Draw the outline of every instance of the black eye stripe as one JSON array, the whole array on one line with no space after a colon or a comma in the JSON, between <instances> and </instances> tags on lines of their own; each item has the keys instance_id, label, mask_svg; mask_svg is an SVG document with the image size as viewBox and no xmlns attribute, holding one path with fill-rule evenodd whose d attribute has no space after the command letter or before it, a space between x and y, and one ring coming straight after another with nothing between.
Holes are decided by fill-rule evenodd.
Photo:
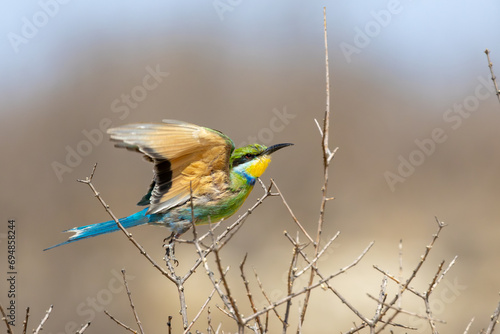
<instances>
[{"instance_id":1,"label":"black eye stripe","mask_svg":"<svg viewBox=\"0 0 500 334\"><path fill-rule=\"evenodd\" d=\"M252 154L247 154L239 158L234 160L232 166L234 167L241 164L245 163L251 160L256 156Z\"/></svg>"}]
</instances>

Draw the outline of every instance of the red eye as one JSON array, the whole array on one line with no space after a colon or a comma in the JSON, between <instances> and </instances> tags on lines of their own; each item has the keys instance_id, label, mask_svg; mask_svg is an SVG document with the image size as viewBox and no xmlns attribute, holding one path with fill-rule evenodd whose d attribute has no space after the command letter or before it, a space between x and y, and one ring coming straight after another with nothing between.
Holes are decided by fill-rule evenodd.
<instances>
[{"instance_id":1,"label":"red eye","mask_svg":"<svg viewBox=\"0 0 500 334\"><path fill-rule=\"evenodd\" d=\"M253 155L251 154L247 154L246 153L245 158L250 159L254 158L253 157Z\"/></svg>"}]
</instances>

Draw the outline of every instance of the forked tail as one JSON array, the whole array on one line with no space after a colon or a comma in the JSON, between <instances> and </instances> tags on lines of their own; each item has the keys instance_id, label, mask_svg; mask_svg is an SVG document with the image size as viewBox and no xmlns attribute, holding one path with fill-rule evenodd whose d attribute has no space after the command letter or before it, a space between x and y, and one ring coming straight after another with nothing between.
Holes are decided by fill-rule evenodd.
<instances>
[{"instance_id":1,"label":"forked tail","mask_svg":"<svg viewBox=\"0 0 500 334\"><path fill-rule=\"evenodd\" d=\"M108 233L114 232L119 230L119 228L114 220L73 228L63 232L72 232L76 233L73 235L66 241L48 248L44 249L44 251L66 244L76 241ZM148 223L149 219L146 213L148 209L147 208L130 216L125 218L119 219L120 223L124 228L128 228Z\"/></svg>"}]
</instances>

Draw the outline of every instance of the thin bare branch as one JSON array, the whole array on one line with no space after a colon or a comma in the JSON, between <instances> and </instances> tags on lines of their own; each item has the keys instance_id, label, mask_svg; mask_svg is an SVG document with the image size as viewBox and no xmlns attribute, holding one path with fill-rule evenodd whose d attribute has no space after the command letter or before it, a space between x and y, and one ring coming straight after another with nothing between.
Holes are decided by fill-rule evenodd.
<instances>
[{"instance_id":1,"label":"thin bare branch","mask_svg":"<svg viewBox=\"0 0 500 334\"><path fill-rule=\"evenodd\" d=\"M5 312L1 304L0 306L0 311L2 315L2 319L5 323L7 328L7 334L13 334L13 333L12 329L8 320Z\"/></svg>"},{"instance_id":2,"label":"thin bare branch","mask_svg":"<svg viewBox=\"0 0 500 334\"><path fill-rule=\"evenodd\" d=\"M230 302L227 297L222 290L220 286L220 280L216 280L213 272L210 268L207 261L206 257L207 251L203 251L199 243L195 239L194 244L199 255L199 259L194 263L202 263L204 267L206 273L213 285L221 299L225 305L228 309L232 310ZM215 240L213 243L211 247L215 247ZM225 275L225 273L221 273L221 275ZM214 238L213 233L211 238ZM213 231L210 229L211 233ZM231 317L234 319L236 318ZM213 249L215 248L210 248Z\"/></svg>"},{"instance_id":3,"label":"thin bare branch","mask_svg":"<svg viewBox=\"0 0 500 334\"><path fill-rule=\"evenodd\" d=\"M76 334L80 334L84 333L86 329L90 326L91 322L88 322L80 328L81 329L77 331Z\"/></svg>"},{"instance_id":4,"label":"thin bare branch","mask_svg":"<svg viewBox=\"0 0 500 334\"><path fill-rule=\"evenodd\" d=\"M298 276L296 273L296 268L300 249L299 244L299 233L297 230L296 243L293 249L292 255L292 259L291 259L287 277L287 294L290 295L293 291L293 287L295 280ZM286 304L284 320L282 324L283 325L282 329L282 333L285 334L289 325L289 319L292 302L290 299Z\"/></svg>"},{"instance_id":5,"label":"thin bare branch","mask_svg":"<svg viewBox=\"0 0 500 334\"><path fill-rule=\"evenodd\" d=\"M287 301L307 292L312 290L315 288L324 284L333 278L336 275L330 275L324 279L320 280L316 283L307 287L306 287L299 291L287 296L276 302L274 302L269 306L245 318L244 317L242 322L247 323L256 317L260 316L262 314L266 313L282 304L287 302Z\"/></svg>"},{"instance_id":6,"label":"thin bare branch","mask_svg":"<svg viewBox=\"0 0 500 334\"><path fill-rule=\"evenodd\" d=\"M216 223L211 223L211 227L212 231L215 231L221 224L221 223L225 221L223 219ZM198 242L202 243L201 242L207 237L210 236L211 232L207 232L198 238ZM188 241L185 242L189 243L192 243L192 240ZM177 240L179 240L178 238Z\"/></svg>"},{"instance_id":7,"label":"thin bare branch","mask_svg":"<svg viewBox=\"0 0 500 334\"><path fill-rule=\"evenodd\" d=\"M234 316L229 312L221 307L222 306L217 305L216 306L219 310L220 311L229 318L233 320L234 320Z\"/></svg>"},{"instance_id":8,"label":"thin bare branch","mask_svg":"<svg viewBox=\"0 0 500 334\"><path fill-rule=\"evenodd\" d=\"M283 195L274 181L274 180L271 179L271 183L273 184L277 191L277 192L282 200L283 203L289 212L290 215L299 228L304 234L310 242L314 244L314 241L299 221L294 214L292 210L286 201Z\"/></svg>"},{"instance_id":9,"label":"thin bare branch","mask_svg":"<svg viewBox=\"0 0 500 334\"><path fill-rule=\"evenodd\" d=\"M248 254L245 254L244 258L241 263L240 265L240 269L241 275L250 304L251 308L254 313L257 312L257 309L254 302L252 294L250 289L248 280L247 279L245 274L244 267L247 257ZM259 317L256 318L257 325L260 331L260 333L263 333L264 329L261 322Z\"/></svg>"},{"instance_id":10,"label":"thin bare branch","mask_svg":"<svg viewBox=\"0 0 500 334\"><path fill-rule=\"evenodd\" d=\"M359 310L358 310L350 303L334 288L327 282L325 284L329 290L337 296L341 301L343 303L366 324L362 327L364 328L370 321L369 319L361 314ZM353 262L346 266L342 268L333 275L333 277L337 276L345 272L354 266L361 261L361 260L366 254L375 242L371 242L365 249ZM314 264L312 268L321 279L324 279L324 277L319 270ZM299 252L306 262L310 263L311 262L308 258L306 254L299 248ZM286 232L285 235L291 241L295 244L295 242Z\"/></svg>"},{"instance_id":11,"label":"thin bare branch","mask_svg":"<svg viewBox=\"0 0 500 334\"><path fill-rule=\"evenodd\" d=\"M217 266L219 273L220 273L222 282L226 291L226 295L231 305L231 309L234 317L238 324L238 327L244 326L238 307L236 302L232 296L230 288L223 270L219 253L219 251L218 247L214 247L214 253Z\"/></svg>"},{"instance_id":12,"label":"thin bare branch","mask_svg":"<svg viewBox=\"0 0 500 334\"><path fill-rule=\"evenodd\" d=\"M373 265L373 268L392 280L397 284L401 286L402 284L404 287L404 283L397 278L393 275L386 271L380 268L376 265ZM421 298L425 298L425 296L424 294L419 292L413 288L407 285L403 291L407 290L411 292L417 296Z\"/></svg>"},{"instance_id":13,"label":"thin bare branch","mask_svg":"<svg viewBox=\"0 0 500 334\"><path fill-rule=\"evenodd\" d=\"M179 298L180 306L180 312L182 319L183 327L185 330L189 326L188 322L187 307L185 294L184 289L184 282L188 279L189 275L184 278L179 277L175 272L174 266L172 265L170 256L166 256L165 259L168 267L172 275L175 279L175 283L177 288ZM192 185L190 181L190 198L191 220L191 224L193 236L193 240L197 240L197 231L195 223L194 212L193 196L192 189ZM171 248L173 261L178 263L173 256L173 248ZM177 240L173 234L172 238L172 242ZM194 269L192 269L191 273L194 273Z\"/></svg>"},{"instance_id":14,"label":"thin bare branch","mask_svg":"<svg viewBox=\"0 0 500 334\"><path fill-rule=\"evenodd\" d=\"M438 334L438 333L435 322L433 318L433 316L432 312L428 298L425 298L424 301L425 306L429 324L431 328L433 334Z\"/></svg>"},{"instance_id":15,"label":"thin bare branch","mask_svg":"<svg viewBox=\"0 0 500 334\"><path fill-rule=\"evenodd\" d=\"M88 185L91 189L95 196L104 208L108 214L115 222L119 228L139 251L162 275L168 278L172 282L176 283L175 277L173 277L155 262L149 254L145 250L132 236L121 224L109 207L100 195L92 183L92 180L97 166L97 163L93 165L93 169L89 177L84 180L77 180L77 181Z\"/></svg>"},{"instance_id":16,"label":"thin bare branch","mask_svg":"<svg viewBox=\"0 0 500 334\"><path fill-rule=\"evenodd\" d=\"M455 256L448 266L447 267L440 276L436 282L436 285L438 285L451 268L456 262L456 261L458 257L459 256Z\"/></svg>"},{"instance_id":17,"label":"thin bare branch","mask_svg":"<svg viewBox=\"0 0 500 334\"><path fill-rule=\"evenodd\" d=\"M26 314L25 318L23 322L23 334L26 334L27 332L27 328L28 324L29 314L30 309L28 306L26 309Z\"/></svg>"},{"instance_id":18,"label":"thin bare branch","mask_svg":"<svg viewBox=\"0 0 500 334\"><path fill-rule=\"evenodd\" d=\"M429 294L430 295L437 284L437 282L439 275L443 268L445 262L446 261L442 260L438 267L437 271L430 283L427 292L423 294L424 296L424 298L428 298Z\"/></svg>"},{"instance_id":19,"label":"thin bare branch","mask_svg":"<svg viewBox=\"0 0 500 334\"><path fill-rule=\"evenodd\" d=\"M387 276L384 276L382 282L379 295L378 302L375 314L372 320L373 327L381 318L381 311L384 303L387 297L386 289L387 287Z\"/></svg>"},{"instance_id":20,"label":"thin bare branch","mask_svg":"<svg viewBox=\"0 0 500 334\"><path fill-rule=\"evenodd\" d=\"M273 195L271 192L272 182L267 190L264 186L265 192L263 196L256 201L256 203L243 214L233 223L229 226L220 234L215 239L209 247L204 251L202 250L199 242L195 240L190 242L194 243L200 256L195 262L191 268L182 278L183 282L189 278L195 271L198 266L202 264L205 260L207 255L211 253L216 246L220 249L227 244L227 243L232 237L239 229L253 211L263 203L265 199ZM211 228L207 234L213 236L213 231Z\"/></svg>"},{"instance_id":21,"label":"thin bare branch","mask_svg":"<svg viewBox=\"0 0 500 334\"><path fill-rule=\"evenodd\" d=\"M500 317L500 302L497 307L493 313L490 319L490 323L485 333L486 334L492 334L496 325L497 325L499 317Z\"/></svg>"},{"instance_id":22,"label":"thin bare branch","mask_svg":"<svg viewBox=\"0 0 500 334\"><path fill-rule=\"evenodd\" d=\"M493 65L490 59L490 55L489 57L490 52L487 48L485 51L485 52L488 62L488 66L490 70L491 75L491 79L493 82L495 89L496 94L499 101L500 103L500 90L497 83L495 73L494 75L493 69Z\"/></svg>"},{"instance_id":23,"label":"thin bare branch","mask_svg":"<svg viewBox=\"0 0 500 334\"><path fill-rule=\"evenodd\" d=\"M259 277L255 268L253 268L254 274L257 282L263 295L266 299L269 305L272 305L272 301L271 300L265 291L263 287L263 285ZM285 322L281 317L275 308L272 309L278 319L283 323L281 324L285 324Z\"/></svg>"},{"instance_id":24,"label":"thin bare branch","mask_svg":"<svg viewBox=\"0 0 500 334\"><path fill-rule=\"evenodd\" d=\"M104 310L104 312L109 318L122 327L127 330L135 334L137 334L139 333L128 326L117 319L113 316L106 310Z\"/></svg>"},{"instance_id":25,"label":"thin bare branch","mask_svg":"<svg viewBox=\"0 0 500 334\"><path fill-rule=\"evenodd\" d=\"M357 326L354 322L354 327L352 328L348 331L343 334L351 334L356 333L369 326L368 325L368 324L364 322Z\"/></svg>"},{"instance_id":26,"label":"thin bare branch","mask_svg":"<svg viewBox=\"0 0 500 334\"><path fill-rule=\"evenodd\" d=\"M326 204L329 199L327 195L329 172L329 165L337 150L336 148L332 153L329 148L330 111L330 83L329 70L328 47L327 25L326 14L326 7L323 8L324 28L325 62L326 98L325 114L322 132L323 169L323 176L322 197L318 222L317 227L316 239L314 244L315 250L314 257L317 257L319 251L322 229L323 229L325 209L326 209ZM297 334L300 332L300 327L303 323L306 313L310 296L310 290L305 295L301 312L299 318L299 327L297 330ZM315 273L314 269L310 272L309 285L313 284Z\"/></svg>"},{"instance_id":27,"label":"thin bare branch","mask_svg":"<svg viewBox=\"0 0 500 334\"><path fill-rule=\"evenodd\" d=\"M205 302L200 309L196 315L188 326L184 331L183 333L185 334L189 333L189 331L197 320L198 320L204 310L208 305L208 304L212 298L216 290L215 291L215 287L207 298ZM170 322L171 317L170 315L169 320Z\"/></svg>"},{"instance_id":28,"label":"thin bare branch","mask_svg":"<svg viewBox=\"0 0 500 334\"><path fill-rule=\"evenodd\" d=\"M315 124L316 124L321 137L323 137L323 131L318 121L316 120L318 119L314 119Z\"/></svg>"},{"instance_id":29,"label":"thin bare branch","mask_svg":"<svg viewBox=\"0 0 500 334\"><path fill-rule=\"evenodd\" d=\"M319 259L330 246L333 242L333 241L337 239L337 238L340 234L339 230L333 237L329 239L327 243L323 248L311 262L305 267L300 271L295 274L297 277L302 275L305 272L319 260Z\"/></svg>"},{"instance_id":30,"label":"thin bare branch","mask_svg":"<svg viewBox=\"0 0 500 334\"><path fill-rule=\"evenodd\" d=\"M409 278L408 278L404 284L400 283L400 293L396 294L390 302L387 304L393 306L399 299L402 295L403 292L407 289L412 292L417 294L419 293L409 288L409 284L413 281L423 264L426 260L433 246L437 240L443 228L448 225L438 220L435 216L435 220L438 226L438 229L436 233L432 235L432 239L429 245L427 245L423 255L420 258L420 260L417 264ZM398 313L397 312L390 316L387 322L391 322L396 317ZM384 325L378 329L376 333L381 333L385 329L386 325ZM382 312L384 316L389 309L386 305ZM398 282L400 281L392 275L392 277L388 275L388 277ZM381 272L385 274L382 270Z\"/></svg>"},{"instance_id":31,"label":"thin bare branch","mask_svg":"<svg viewBox=\"0 0 500 334\"><path fill-rule=\"evenodd\" d=\"M124 285L126 289L127 294L130 304L132 310L134 315L134 317L138 326L139 330L141 334L145 334L144 333L141 322L136 311L135 306L132 299L131 293L128 286L128 282L127 282L125 273L126 273L125 269L122 269L121 272L123 277Z\"/></svg>"},{"instance_id":32,"label":"thin bare branch","mask_svg":"<svg viewBox=\"0 0 500 334\"><path fill-rule=\"evenodd\" d=\"M328 158L330 154L329 149L329 132L330 124L329 126L330 116L330 85L329 70L328 47L327 27L326 12L326 6L323 10L324 18L324 34L325 56L325 75L326 93L325 110L325 114L322 135L323 140L322 145L324 153L324 160L325 170L328 165Z\"/></svg>"},{"instance_id":33,"label":"thin bare branch","mask_svg":"<svg viewBox=\"0 0 500 334\"><path fill-rule=\"evenodd\" d=\"M474 322L475 319L474 316L468 324L464 332L464 334L468 334L468 332L470 328L471 327L473 322Z\"/></svg>"},{"instance_id":34,"label":"thin bare branch","mask_svg":"<svg viewBox=\"0 0 500 334\"><path fill-rule=\"evenodd\" d=\"M364 257L374 244L374 240L368 244L368 245L353 262L340 269L334 274L333 273L334 277L335 277L345 272L359 263L363 257ZM304 252L300 251L300 253L306 262L311 263L311 261ZM295 242L287 232L283 234L294 244L296 243ZM317 267L313 265L312 267L319 275L319 271Z\"/></svg>"},{"instance_id":35,"label":"thin bare branch","mask_svg":"<svg viewBox=\"0 0 500 334\"><path fill-rule=\"evenodd\" d=\"M403 279L403 241L401 238L398 246L399 252L399 270L398 277L401 282ZM402 302L401 296L402 292L401 285L399 287L398 293L398 297L397 304L398 302L398 307L401 308ZM395 316L397 313L394 315Z\"/></svg>"},{"instance_id":36,"label":"thin bare branch","mask_svg":"<svg viewBox=\"0 0 500 334\"><path fill-rule=\"evenodd\" d=\"M45 315L42 319L39 325L33 332L33 334L39 334L40 332L43 328L43 326L48 319L53 309L53 305L52 304L48 310L47 310Z\"/></svg>"},{"instance_id":37,"label":"thin bare branch","mask_svg":"<svg viewBox=\"0 0 500 334\"><path fill-rule=\"evenodd\" d=\"M390 309L399 312L397 313L402 313L408 315L418 318L428 320L428 316L419 314L403 309L402 308L390 305L384 302L383 306L390 308ZM376 297L369 294L367 294L367 296L375 301L379 302L379 298ZM446 321L440 319L434 318L434 321L441 323L446 324Z\"/></svg>"},{"instance_id":38,"label":"thin bare branch","mask_svg":"<svg viewBox=\"0 0 500 334\"><path fill-rule=\"evenodd\" d=\"M168 334L172 334L172 318L174 318L170 315L169 314L167 322Z\"/></svg>"}]
</instances>

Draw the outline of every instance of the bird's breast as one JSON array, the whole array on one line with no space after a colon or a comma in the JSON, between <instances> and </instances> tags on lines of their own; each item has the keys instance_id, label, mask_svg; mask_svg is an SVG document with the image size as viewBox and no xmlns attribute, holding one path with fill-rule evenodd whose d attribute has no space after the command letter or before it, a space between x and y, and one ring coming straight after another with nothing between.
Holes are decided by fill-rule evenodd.
<instances>
[{"instance_id":1,"label":"bird's breast","mask_svg":"<svg viewBox=\"0 0 500 334\"><path fill-rule=\"evenodd\" d=\"M271 160L270 156L266 155L265 155L256 159L246 168L245 172L255 178L259 177L264 173L268 166Z\"/></svg>"}]
</instances>

